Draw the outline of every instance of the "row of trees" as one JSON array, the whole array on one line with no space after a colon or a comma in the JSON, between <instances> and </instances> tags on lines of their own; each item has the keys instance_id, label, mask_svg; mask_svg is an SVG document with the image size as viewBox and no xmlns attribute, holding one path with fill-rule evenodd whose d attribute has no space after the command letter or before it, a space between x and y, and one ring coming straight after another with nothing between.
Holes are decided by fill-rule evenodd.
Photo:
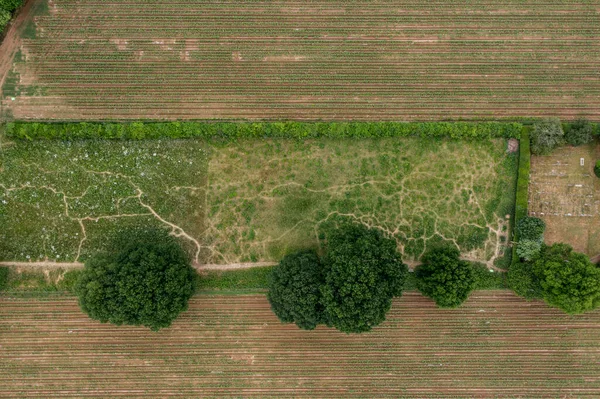
<instances>
[{"instance_id":1,"label":"row of trees","mask_svg":"<svg viewBox=\"0 0 600 399\"><path fill-rule=\"evenodd\" d=\"M303 251L287 255L272 271L267 296L274 312L283 323L294 323L300 328L310 330L322 323L348 333L366 332L384 321L394 298L402 294L408 270L396 248L396 242L376 229L370 229L361 224L344 224L326 234L326 247L322 256L313 251ZM191 266L189 258L176 239L163 230L126 231L110 243L106 252L93 257L87 262L74 287L81 307L92 319L117 324L143 325L155 330L169 326L187 304L195 289L197 275ZM580 313L596 308L600 303L600 267L591 263L587 256L574 252L570 246L563 244L543 245L544 223L536 218L524 218L517 225L520 240L517 251L522 261L510 267L508 282L516 293L526 298L542 298L549 304L570 313ZM459 251L453 247L441 247L429 251L422 258L422 264L415 269L416 287L425 295L433 299L439 307L449 308L460 306L476 286L477 280L471 263L461 260Z\"/></svg>"},{"instance_id":2,"label":"row of trees","mask_svg":"<svg viewBox=\"0 0 600 399\"><path fill-rule=\"evenodd\" d=\"M530 136L532 153L536 155L545 155L550 154L556 147L566 144L577 146L589 143L594 140L594 136L600 134L600 130L595 132L594 124L584 119L579 119L567 125L567 129L563 129L563 125L558 118L543 120L534 124Z\"/></svg>"},{"instance_id":3,"label":"row of trees","mask_svg":"<svg viewBox=\"0 0 600 399\"><path fill-rule=\"evenodd\" d=\"M570 314L576 314L591 310L600 305L600 267L592 263L586 255L573 251L572 247L564 243L560 243L548 246L543 243L545 224L541 219L533 217L527 217L518 221L516 228L519 239L517 246L517 254L521 261L514 264L509 268L508 277L509 285L519 295L527 299L542 298L549 304L557 307Z\"/></svg>"},{"instance_id":4,"label":"row of trees","mask_svg":"<svg viewBox=\"0 0 600 399\"><path fill-rule=\"evenodd\" d=\"M325 324L347 333L358 333L368 331L385 320L385 316L391 305L392 297L401 295L408 270L402 262L394 240L385 237L380 231L356 224L348 224L327 234L327 246L324 256L320 258L314 251L304 251L288 255L273 270L269 286L268 299L274 312L283 323L294 323L302 329L313 329L320 324ZM475 287L475 277L471 264L460 259L457 248L445 247L430 251L423 257L423 264L416 269L417 287L423 294L432 298L441 307L458 307Z\"/></svg>"}]
</instances>

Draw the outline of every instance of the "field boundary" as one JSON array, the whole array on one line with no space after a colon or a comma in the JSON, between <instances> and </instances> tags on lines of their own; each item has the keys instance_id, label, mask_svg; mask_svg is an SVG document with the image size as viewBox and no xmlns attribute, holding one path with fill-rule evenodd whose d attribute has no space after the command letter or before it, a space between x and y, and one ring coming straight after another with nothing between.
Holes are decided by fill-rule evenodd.
<instances>
[{"instance_id":1,"label":"field boundary","mask_svg":"<svg viewBox=\"0 0 600 399\"><path fill-rule=\"evenodd\" d=\"M529 133L532 127L524 126L519 144L519 163L515 203L515 215L513 227L512 264L517 263L519 259L516 253L516 246L515 244L518 240L518 236L516 226L519 220L527 216L528 212L528 203L530 171L530 162L531 154L530 150Z\"/></svg>"}]
</instances>

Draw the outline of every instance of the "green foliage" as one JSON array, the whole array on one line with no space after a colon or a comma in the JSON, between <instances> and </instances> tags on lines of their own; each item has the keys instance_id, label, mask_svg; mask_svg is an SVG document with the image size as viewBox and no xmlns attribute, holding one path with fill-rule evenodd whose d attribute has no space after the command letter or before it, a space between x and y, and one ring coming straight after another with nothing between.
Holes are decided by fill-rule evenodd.
<instances>
[{"instance_id":1,"label":"green foliage","mask_svg":"<svg viewBox=\"0 0 600 399\"><path fill-rule=\"evenodd\" d=\"M272 271L267 297L273 311L283 323L295 323L300 329L312 330L322 322L323 312L321 301L321 288L323 281L322 266L316 253L311 251L304 251L285 256L278 266L274 267Z\"/></svg>"},{"instance_id":2,"label":"green foliage","mask_svg":"<svg viewBox=\"0 0 600 399\"><path fill-rule=\"evenodd\" d=\"M4 290L7 287L9 278L9 269L8 267L0 266L0 291Z\"/></svg>"},{"instance_id":3,"label":"green foliage","mask_svg":"<svg viewBox=\"0 0 600 399\"><path fill-rule=\"evenodd\" d=\"M358 333L368 331L385 320L385 316L391 306L392 297L401 295L407 272L407 266L403 264L397 250L395 241L385 237L379 230L369 229L363 225L348 224L327 234L327 252L324 261L325 284L321 288L325 319L328 324L346 333Z\"/></svg>"},{"instance_id":4,"label":"green foliage","mask_svg":"<svg viewBox=\"0 0 600 399\"><path fill-rule=\"evenodd\" d=\"M493 270L487 268L484 264L478 263L471 263L471 267L475 281L475 290L486 290L505 289L507 288L506 279L506 273Z\"/></svg>"},{"instance_id":5,"label":"green foliage","mask_svg":"<svg viewBox=\"0 0 600 399\"><path fill-rule=\"evenodd\" d=\"M545 223L542 219L535 217L531 217L527 216L519 220L516 224L516 230L520 241L525 240L543 241L543 235L546 227Z\"/></svg>"},{"instance_id":6,"label":"green foliage","mask_svg":"<svg viewBox=\"0 0 600 399\"><path fill-rule=\"evenodd\" d=\"M273 267L268 266L266 267L254 267L246 269L220 271L218 270L203 272L198 281L198 285L197 289L202 290L217 290L221 291L234 290L263 290L268 288L270 277Z\"/></svg>"},{"instance_id":7,"label":"green foliage","mask_svg":"<svg viewBox=\"0 0 600 399\"><path fill-rule=\"evenodd\" d=\"M574 252L569 245L562 243L543 248L541 254L533 263L533 271L539 279L542 290L543 299L549 304L557 307L570 314L576 314L591 310L600 305L600 267L591 263L590 259L584 254Z\"/></svg>"},{"instance_id":8,"label":"green foliage","mask_svg":"<svg viewBox=\"0 0 600 399\"><path fill-rule=\"evenodd\" d=\"M556 117L538 122L534 124L533 129L530 135L531 145L531 152L536 155L549 155L553 150L564 142L564 133L561 122Z\"/></svg>"},{"instance_id":9,"label":"green foliage","mask_svg":"<svg viewBox=\"0 0 600 399\"><path fill-rule=\"evenodd\" d=\"M155 330L169 326L179 313L187 308L187 303L194 291L195 270L190 266L188 257L175 238L160 230L137 230L123 232L108 246L109 252L89 258L75 288L81 308L92 318L104 322L117 324L143 325Z\"/></svg>"},{"instance_id":10,"label":"green foliage","mask_svg":"<svg viewBox=\"0 0 600 399\"><path fill-rule=\"evenodd\" d=\"M528 127L523 129L522 137L520 141L519 150L519 164L515 204L515 227L521 219L527 217L528 211L528 192L530 173L530 157L531 159L530 148L529 133L530 129ZM516 246L513 244L513 251L512 260L514 263L518 262L518 257L516 253ZM516 228L514 228L513 241L519 241L519 236Z\"/></svg>"},{"instance_id":11,"label":"green foliage","mask_svg":"<svg viewBox=\"0 0 600 399\"><path fill-rule=\"evenodd\" d=\"M523 260L528 261L532 261L539 254L542 247L542 241L538 240L525 239L521 239L517 244L516 252L518 257Z\"/></svg>"},{"instance_id":12,"label":"green foliage","mask_svg":"<svg viewBox=\"0 0 600 399\"><path fill-rule=\"evenodd\" d=\"M539 279L534 272L531 263L517 262L510 266L507 277L509 287L518 295L528 300L534 299L542 297L542 288Z\"/></svg>"},{"instance_id":13,"label":"green foliage","mask_svg":"<svg viewBox=\"0 0 600 399\"><path fill-rule=\"evenodd\" d=\"M586 144L592 142L594 138L594 125L586 119L578 119L569 125L568 129L565 132L565 139L568 144L575 146Z\"/></svg>"},{"instance_id":14,"label":"green foliage","mask_svg":"<svg viewBox=\"0 0 600 399\"><path fill-rule=\"evenodd\" d=\"M417 287L421 293L433 299L439 307L448 308L452 308L460 306L468 297L471 291L475 288L476 280L470 263L459 259L460 253L455 247L444 247L442 248L434 249L425 254L422 259L423 263L415 271L417 279Z\"/></svg>"},{"instance_id":15,"label":"green foliage","mask_svg":"<svg viewBox=\"0 0 600 399\"><path fill-rule=\"evenodd\" d=\"M0 0L0 33L1 33L6 24L9 22L12 15L12 12L22 5L23 0Z\"/></svg>"},{"instance_id":16,"label":"green foliage","mask_svg":"<svg viewBox=\"0 0 600 399\"><path fill-rule=\"evenodd\" d=\"M520 138L522 125L518 123L484 122L315 122L287 122L266 122L244 123L222 122L171 122L149 123L138 122L126 123L94 123L90 122L68 123L11 122L6 125L6 134L10 137L20 139L60 139L64 140L85 139L124 139L135 140L165 138L212 138L232 140L246 138L289 138L304 139L324 137L331 138L371 138L416 136L421 137L446 137L460 139Z\"/></svg>"},{"instance_id":17,"label":"green foliage","mask_svg":"<svg viewBox=\"0 0 600 399\"><path fill-rule=\"evenodd\" d=\"M56 284L59 291L65 291L70 293L74 293L77 282L82 273L82 270L70 270L65 272L60 280L58 280Z\"/></svg>"},{"instance_id":18,"label":"green foliage","mask_svg":"<svg viewBox=\"0 0 600 399\"><path fill-rule=\"evenodd\" d=\"M598 160L595 165L594 170L595 175L600 178L600 160Z\"/></svg>"}]
</instances>

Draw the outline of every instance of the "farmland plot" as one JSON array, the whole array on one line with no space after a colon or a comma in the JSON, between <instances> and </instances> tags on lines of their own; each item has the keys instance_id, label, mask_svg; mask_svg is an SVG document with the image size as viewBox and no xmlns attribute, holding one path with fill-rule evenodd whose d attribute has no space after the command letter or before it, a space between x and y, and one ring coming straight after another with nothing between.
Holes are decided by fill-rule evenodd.
<instances>
[{"instance_id":1,"label":"farmland plot","mask_svg":"<svg viewBox=\"0 0 600 399\"><path fill-rule=\"evenodd\" d=\"M279 119L436 120L444 119L555 116L569 118L580 114L597 120L600 116L600 2L595 0L507 1L466 2L455 0L418 1L368 0L263 1L135 0L124 2L102 2L87 0L33 0L32 15L20 28L21 40L5 46L2 56L15 59L0 71L2 82L2 109L5 117L23 119L208 119L212 118Z\"/></svg>"},{"instance_id":2,"label":"farmland plot","mask_svg":"<svg viewBox=\"0 0 600 399\"><path fill-rule=\"evenodd\" d=\"M348 335L320 326L314 331L303 331L292 325L282 325L271 311L265 295L215 296L197 296L192 299L189 310L176 320L171 328L154 333L146 329L127 326L119 327L90 320L79 309L74 297L53 297L36 300L0 297L0 341L3 347L0 362L0 398L105 398L224 397L263 398L292 397L309 398L559 398L596 398L600 396L600 315L598 311L574 317L548 307L541 302L527 302L506 291L480 291L473 294L459 310L443 310L436 308L432 301L414 292L395 300L386 322L364 335Z\"/></svg>"}]
</instances>

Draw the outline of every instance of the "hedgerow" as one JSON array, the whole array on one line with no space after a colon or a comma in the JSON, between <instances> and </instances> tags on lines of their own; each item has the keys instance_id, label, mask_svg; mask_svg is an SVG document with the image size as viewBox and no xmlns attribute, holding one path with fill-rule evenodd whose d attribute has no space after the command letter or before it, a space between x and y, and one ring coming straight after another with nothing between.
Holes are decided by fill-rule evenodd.
<instances>
[{"instance_id":1,"label":"hedgerow","mask_svg":"<svg viewBox=\"0 0 600 399\"><path fill-rule=\"evenodd\" d=\"M517 185L515 205L515 221L514 226L516 226L521 219L527 216L528 202L528 191L530 171L530 159L531 155L530 150L529 132L530 128L525 126L521 135L519 150L519 165L517 181ZM513 244L513 262L516 263L519 259L516 253L516 246ZM518 233L515 228L513 241L517 242L519 238Z\"/></svg>"},{"instance_id":2,"label":"hedgerow","mask_svg":"<svg viewBox=\"0 0 600 399\"><path fill-rule=\"evenodd\" d=\"M484 122L426 122L420 123L402 122L264 122L246 123L224 122L155 122L107 123L94 122L66 123L12 122L7 124L6 133L9 137L28 140L43 139L59 139L63 140L86 139L119 139L136 140L166 138L221 138L226 139L259 138L292 138L301 139L325 137L334 138L370 138L415 136L422 137L446 137L458 139L520 138L522 125L518 123Z\"/></svg>"}]
</instances>

